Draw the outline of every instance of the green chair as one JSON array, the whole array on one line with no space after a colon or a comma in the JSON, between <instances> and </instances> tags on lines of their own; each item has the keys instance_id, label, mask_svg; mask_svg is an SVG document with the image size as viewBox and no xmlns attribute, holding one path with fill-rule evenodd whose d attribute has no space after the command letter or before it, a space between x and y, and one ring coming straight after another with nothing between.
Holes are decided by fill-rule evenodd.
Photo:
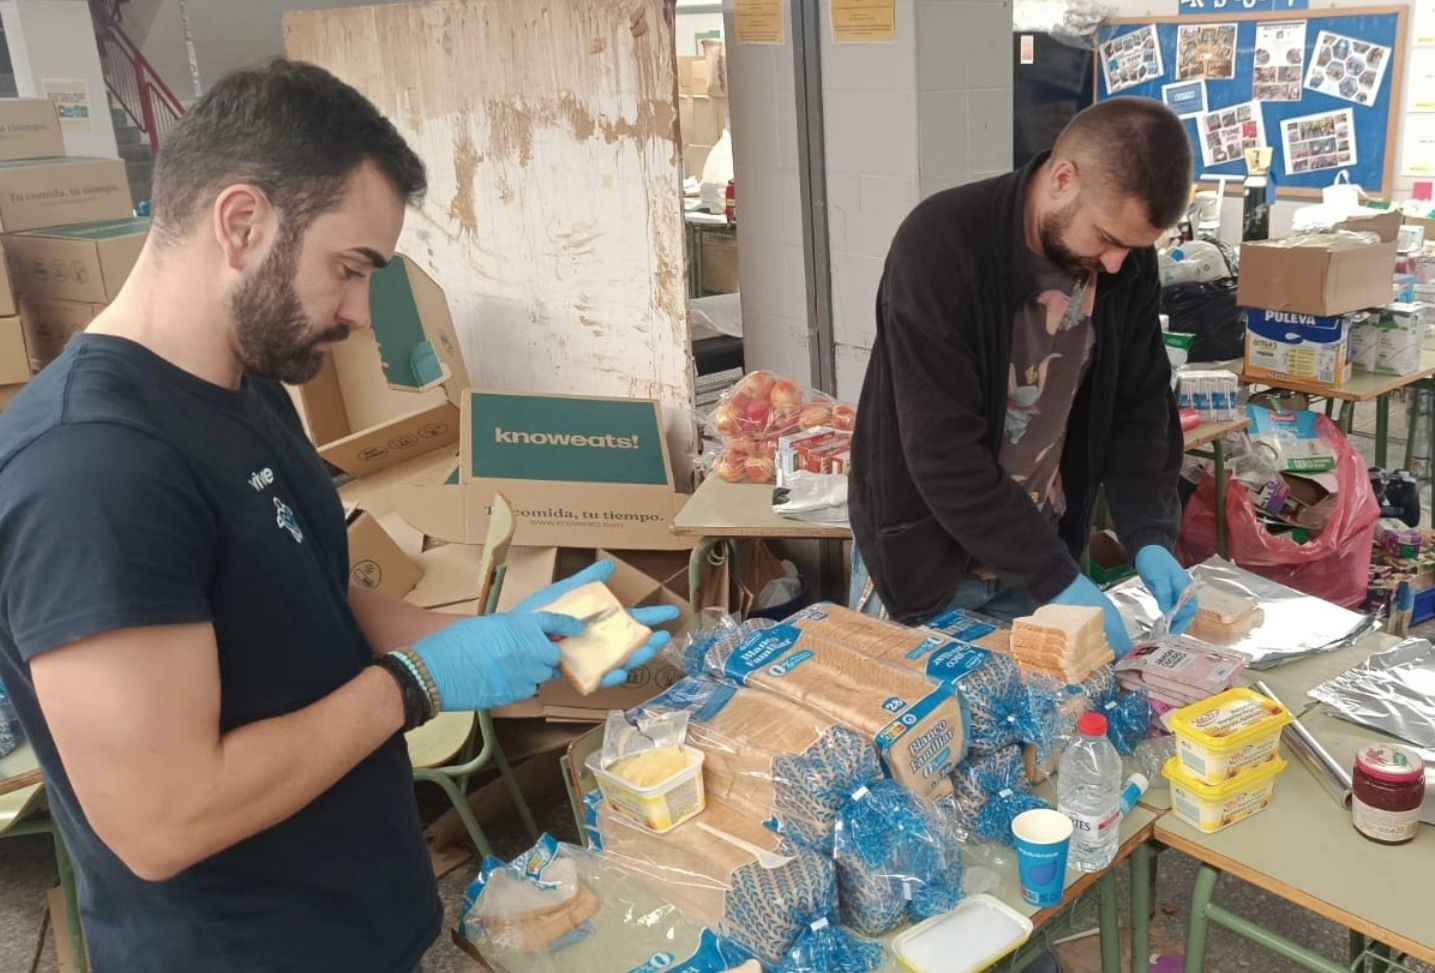
<instances>
[{"instance_id":1,"label":"green chair","mask_svg":"<svg viewBox=\"0 0 1435 973\"><path fill-rule=\"evenodd\" d=\"M0 838L37 834L50 834L54 845L58 874L67 912L67 927L70 949L79 973L87 973L88 963L78 906L74 872L63 838L53 819L47 812L43 782L34 782L0 795ZM8 780L38 770L38 760L28 742L0 761L0 780ZM61 935L57 926L56 935Z\"/></svg>"},{"instance_id":2,"label":"green chair","mask_svg":"<svg viewBox=\"0 0 1435 973\"><path fill-rule=\"evenodd\" d=\"M532 840L537 841L539 831L496 736L491 715L486 711L442 714L405 735L415 780L432 782L442 789L464 825L473 844L482 857L493 852L467 800L468 784L473 775L493 763L503 780L516 809ZM488 614L496 611L514 530L513 510L504 496L496 494L480 564L479 613Z\"/></svg>"}]
</instances>

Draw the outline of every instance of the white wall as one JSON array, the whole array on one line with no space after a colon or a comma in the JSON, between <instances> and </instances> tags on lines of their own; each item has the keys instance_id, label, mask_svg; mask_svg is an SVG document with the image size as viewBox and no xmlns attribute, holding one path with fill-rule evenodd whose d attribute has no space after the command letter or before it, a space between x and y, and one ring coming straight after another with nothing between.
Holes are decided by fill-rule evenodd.
<instances>
[{"instance_id":1,"label":"white wall","mask_svg":"<svg viewBox=\"0 0 1435 973\"><path fill-rule=\"evenodd\" d=\"M1178 13L1178 0L1107 0L1115 11L1114 16L1122 18L1173 16ZM1227 197L1222 208L1222 238L1229 242L1239 242L1241 234L1242 198L1233 195ZM1295 210L1307 202L1280 201L1272 209L1271 236L1288 235ZM1412 189L1413 179L1398 173L1401 156L1401 140L1398 135L1391 147L1395 161L1393 187L1382 195L1399 199L1408 198ZM1386 7L1390 5L1383 0L1311 0L1309 15L1315 15L1318 10L1335 9L1347 10L1351 8L1366 6ZM1398 105L1397 110L1402 135L1405 116L1404 105ZM1408 67L1411 46L1408 40L1404 58ZM1278 132L1267 132L1267 138L1279 138ZM1391 84L1391 77L1386 77L1384 84ZM1414 35L1407 29L1407 37Z\"/></svg>"},{"instance_id":2,"label":"white wall","mask_svg":"<svg viewBox=\"0 0 1435 973\"><path fill-rule=\"evenodd\" d=\"M0 11L15 74L19 97L46 97L45 79L80 80L86 86L91 112L89 131L65 130L66 153L77 156L116 157L118 152L88 3L83 0L0 0Z\"/></svg>"}]
</instances>

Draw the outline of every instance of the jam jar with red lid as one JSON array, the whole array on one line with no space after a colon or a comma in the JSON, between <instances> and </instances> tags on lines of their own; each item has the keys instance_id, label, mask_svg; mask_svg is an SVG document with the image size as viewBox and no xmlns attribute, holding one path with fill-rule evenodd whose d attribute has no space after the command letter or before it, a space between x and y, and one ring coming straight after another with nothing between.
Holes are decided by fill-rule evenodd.
<instances>
[{"instance_id":1,"label":"jam jar with red lid","mask_svg":"<svg viewBox=\"0 0 1435 973\"><path fill-rule=\"evenodd\" d=\"M1414 839L1420 825L1420 813L1425 794L1425 765L1419 753L1410 748L1393 744L1375 743L1361 747L1357 752L1353 777L1353 821L1355 828L1367 838L1386 844L1401 844Z\"/></svg>"}]
</instances>

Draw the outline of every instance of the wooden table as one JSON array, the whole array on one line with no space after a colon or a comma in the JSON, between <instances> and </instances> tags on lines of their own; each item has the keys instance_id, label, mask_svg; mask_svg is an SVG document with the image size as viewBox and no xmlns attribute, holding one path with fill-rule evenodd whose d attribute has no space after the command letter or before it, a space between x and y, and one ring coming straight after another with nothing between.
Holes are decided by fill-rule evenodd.
<instances>
[{"instance_id":1,"label":"wooden table","mask_svg":"<svg viewBox=\"0 0 1435 973\"><path fill-rule=\"evenodd\" d=\"M1393 394L1435 376L1435 349L1422 349L1420 368L1408 376L1392 376L1356 371L1350 381L1338 386L1330 386L1301 378L1276 378L1251 376L1240 371L1241 381L1247 384L1295 391L1326 398L1328 415L1334 401L1342 402L1339 424L1348 435L1352 430L1355 404L1375 401L1377 410L1375 460L1376 466L1386 467L1389 432L1389 401Z\"/></svg>"},{"instance_id":2,"label":"wooden table","mask_svg":"<svg viewBox=\"0 0 1435 973\"><path fill-rule=\"evenodd\" d=\"M1235 419L1205 423L1184 433L1184 451L1189 454L1212 460L1214 464L1216 539L1216 551L1223 558L1229 558L1226 502L1227 480L1225 464L1224 437L1246 430L1250 424L1249 418L1243 416Z\"/></svg>"},{"instance_id":3,"label":"wooden table","mask_svg":"<svg viewBox=\"0 0 1435 973\"><path fill-rule=\"evenodd\" d=\"M697 489L674 519L673 530L679 536L701 539L690 555L690 591L701 591L703 570L708 563L721 563L724 558L736 565L737 541L744 539L822 540L835 541L848 539L852 536L849 528L808 523L782 517L772 511L773 486L767 485L729 483L715 476L709 476Z\"/></svg>"}]
</instances>

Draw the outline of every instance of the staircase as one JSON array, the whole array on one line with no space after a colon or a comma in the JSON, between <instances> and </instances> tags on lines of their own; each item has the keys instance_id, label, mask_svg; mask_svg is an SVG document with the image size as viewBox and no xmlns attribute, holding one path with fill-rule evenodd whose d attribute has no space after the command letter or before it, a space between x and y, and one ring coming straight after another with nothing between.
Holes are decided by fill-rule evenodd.
<instances>
[{"instance_id":1,"label":"staircase","mask_svg":"<svg viewBox=\"0 0 1435 973\"><path fill-rule=\"evenodd\" d=\"M154 162L164 139L185 112L184 107L122 27L122 11L125 0L89 0L91 13L120 155L125 161L133 199L137 204L150 200Z\"/></svg>"}]
</instances>

